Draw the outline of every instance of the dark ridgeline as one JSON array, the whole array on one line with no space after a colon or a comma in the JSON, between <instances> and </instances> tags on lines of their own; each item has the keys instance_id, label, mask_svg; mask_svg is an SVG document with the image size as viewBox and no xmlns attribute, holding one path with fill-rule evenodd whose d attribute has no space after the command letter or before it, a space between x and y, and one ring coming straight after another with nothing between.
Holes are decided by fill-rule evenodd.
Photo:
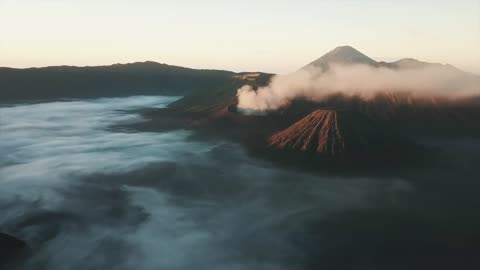
<instances>
[{"instance_id":1,"label":"dark ridgeline","mask_svg":"<svg viewBox=\"0 0 480 270\"><path fill-rule=\"evenodd\" d=\"M186 96L177 103L176 107L196 107L215 106L219 103L235 97L237 89L244 84L251 84L255 86L262 86L268 84L272 74L262 73L235 73L230 71L194 69L148 61L125 64L117 64L105 66L89 66L85 67L67 66L57 66L21 69L0 67L0 102L6 102L79 98L116 97L138 95L167 95ZM430 66L454 71L460 80L479 80L477 76L461 71L452 66L423 62L408 58L389 63L375 61L357 50L349 46L339 46L303 68L310 67L328 69L331 64L362 64L374 67L384 67L394 69L416 69Z\"/></svg>"},{"instance_id":2,"label":"dark ridgeline","mask_svg":"<svg viewBox=\"0 0 480 270\"><path fill-rule=\"evenodd\" d=\"M27 250L27 244L23 241L12 236L4 233L0 233L0 268L5 267L12 263L16 260L20 258L23 253Z\"/></svg>"},{"instance_id":3,"label":"dark ridgeline","mask_svg":"<svg viewBox=\"0 0 480 270\"><path fill-rule=\"evenodd\" d=\"M463 79L471 79L476 76L474 75L463 71L453 66L448 64L432 63L420 61L412 58L405 58L392 62L376 61L351 46L339 46L326 54L305 66L301 69L315 68L319 68L323 70L328 70L332 64L351 65L365 65L373 67L381 67L393 69L420 69L428 67L434 67L450 71L455 73Z\"/></svg>"},{"instance_id":4,"label":"dark ridgeline","mask_svg":"<svg viewBox=\"0 0 480 270\"><path fill-rule=\"evenodd\" d=\"M182 96L190 93L206 91L229 82L234 74L233 72L216 70L200 70L162 64L154 62L138 62L129 64L118 64L107 66L77 67L73 66L55 66L51 67L19 69L11 68L0 68L0 101L5 102L19 100L43 100L67 98L82 98L113 97L137 95L175 95Z\"/></svg>"}]
</instances>

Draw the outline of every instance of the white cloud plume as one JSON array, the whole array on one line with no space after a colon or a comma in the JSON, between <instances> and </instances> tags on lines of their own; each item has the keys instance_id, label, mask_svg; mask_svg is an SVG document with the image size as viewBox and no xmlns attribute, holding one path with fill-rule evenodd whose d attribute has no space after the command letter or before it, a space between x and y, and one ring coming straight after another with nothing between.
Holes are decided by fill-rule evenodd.
<instances>
[{"instance_id":1,"label":"white cloud plume","mask_svg":"<svg viewBox=\"0 0 480 270\"><path fill-rule=\"evenodd\" d=\"M433 96L456 97L461 97L480 94L479 79L448 66L434 65L422 68L408 69L392 69L383 67L377 68L365 65L332 65L328 71L313 68L303 69L288 75L278 75L274 77L268 86L260 88L255 91L251 86L246 85L238 89L238 109L249 111L264 111L275 110L298 98L303 98L315 101L320 101L327 96L338 93L350 96L359 96L366 99L370 98L380 93L391 92L408 92L417 97Z\"/></svg>"}]
</instances>

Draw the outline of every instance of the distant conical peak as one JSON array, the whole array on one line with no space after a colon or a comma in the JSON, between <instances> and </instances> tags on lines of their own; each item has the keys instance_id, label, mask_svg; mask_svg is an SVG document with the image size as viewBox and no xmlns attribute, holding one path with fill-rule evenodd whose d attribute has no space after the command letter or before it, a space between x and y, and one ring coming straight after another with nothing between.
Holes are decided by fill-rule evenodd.
<instances>
[{"instance_id":1,"label":"distant conical peak","mask_svg":"<svg viewBox=\"0 0 480 270\"><path fill-rule=\"evenodd\" d=\"M329 68L330 64L338 63L343 64L359 64L376 65L377 63L376 61L367 56L356 49L350 46L339 46L311 63L307 67L309 66L325 68Z\"/></svg>"},{"instance_id":2,"label":"distant conical peak","mask_svg":"<svg viewBox=\"0 0 480 270\"><path fill-rule=\"evenodd\" d=\"M330 53L345 53L352 54L350 53L364 54L359 51L351 46L345 45L347 46L339 46L329 52Z\"/></svg>"}]
</instances>

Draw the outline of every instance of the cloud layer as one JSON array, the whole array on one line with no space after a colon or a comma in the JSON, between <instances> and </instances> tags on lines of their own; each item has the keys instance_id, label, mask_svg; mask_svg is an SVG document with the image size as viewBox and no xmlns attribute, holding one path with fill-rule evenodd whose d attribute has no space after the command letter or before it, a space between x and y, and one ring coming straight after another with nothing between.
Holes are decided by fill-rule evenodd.
<instances>
[{"instance_id":1,"label":"cloud layer","mask_svg":"<svg viewBox=\"0 0 480 270\"><path fill-rule=\"evenodd\" d=\"M302 220L323 217L330 213L367 206L378 196L392 197L411 190L411 186L401 179L385 179L322 177L276 168L265 162L250 158L238 145L222 142L207 142L193 141L185 130L163 133L137 132L131 130L111 129L112 125L143 121L139 115L127 110L143 107L161 107L172 100L159 97L131 97L116 99L104 99L24 105L0 108L2 119L0 181L0 229L23 239L33 248L32 256L19 263L18 269L46 269L50 270L71 269L210 269L301 269L304 262L304 254L301 248L291 242L292 235L302 235Z\"/></svg>"},{"instance_id":2,"label":"cloud layer","mask_svg":"<svg viewBox=\"0 0 480 270\"><path fill-rule=\"evenodd\" d=\"M332 65L328 71L313 68L303 69L292 74L275 76L269 85L255 90L250 86L246 85L238 90L238 108L247 111L264 111L275 110L287 104L295 99L302 98L314 101L319 101L332 94L343 94L349 96L357 96L368 99L380 93L390 93L403 92L411 94L415 97L426 97L433 96L454 98L480 94L479 79L448 66L438 66L434 65L421 68L403 69L377 68L365 65Z\"/></svg>"}]
</instances>

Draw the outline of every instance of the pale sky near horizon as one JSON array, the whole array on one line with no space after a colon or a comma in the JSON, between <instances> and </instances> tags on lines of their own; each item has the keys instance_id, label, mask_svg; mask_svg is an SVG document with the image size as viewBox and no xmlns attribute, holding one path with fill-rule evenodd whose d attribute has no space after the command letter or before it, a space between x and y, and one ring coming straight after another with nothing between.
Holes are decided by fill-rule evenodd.
<instances>
[{"instance_id":1,"label":"pale sky near horizon","mask_svg":"<svg viewBox=\"0 0 480 270\"><path fill-rule=\"evenodd\" d=\"M241 1L221 0L81 0L0 0L0 66L21 67L60 65L102 65L150 60L165 63L196 68L224 69L238 71L262 71L280 73L292 71L314 60L337 46L350 45L376 60L393 60L409 57L430 62L449 63L462 69L480 74L480 0L405 0L401 1L387 0L298 0L294 1L270 0L245 0Z\"/></svg>"}]
</instances>

